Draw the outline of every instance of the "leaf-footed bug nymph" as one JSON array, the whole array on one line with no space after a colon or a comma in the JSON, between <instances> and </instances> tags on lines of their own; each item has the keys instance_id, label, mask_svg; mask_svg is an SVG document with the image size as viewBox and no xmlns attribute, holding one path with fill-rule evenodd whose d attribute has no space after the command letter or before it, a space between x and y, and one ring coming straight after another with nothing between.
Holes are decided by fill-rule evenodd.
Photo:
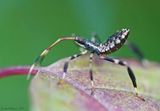
<instances>
[{"instance_id":1,"label":"leaf-footed bug nymph","mask_svg":"<svg viewBox=\"0 0 160 111\"><path fill-rule=\"evenodd\" d=\"M92 69L91 65L93 56L93 54L97 54L98 55L100 59L114 63L119 65L124 66L126 67L130 78L132 82L134 89L135 87L135 92L138 97L137 85L135 76L132 70L128 64L127 66L127 63L123 61L105 56L116 51L122 47L126 41L128 37L129 33L129 29L123 29L119 31L118 31L112 35L104 42L100 42L100 40L96 39L96 36L94 39L88 40L82 38L77 36L73 37L64 37L60 38L56 41L53 43L43 51L35 61L34 63L31 67L29 72L28 77L29 78L32 71L34 67L40 64L42 64L41 63L46 55L49 53L52 48L60 42L66 40L71 40L75 42L78 45L83 48L84 48L84 51L79 54L75 54L75 55L69 57L69 60L65 62L63 69L63 79L64 79L67 72L68 66L70 61L78 57L87 53L88 52L90 52L90 69L89 71L91 83L92 87L94 88L94 81ZM141 57L140 53L139 56Z\"/></svg>"}]
</instances>

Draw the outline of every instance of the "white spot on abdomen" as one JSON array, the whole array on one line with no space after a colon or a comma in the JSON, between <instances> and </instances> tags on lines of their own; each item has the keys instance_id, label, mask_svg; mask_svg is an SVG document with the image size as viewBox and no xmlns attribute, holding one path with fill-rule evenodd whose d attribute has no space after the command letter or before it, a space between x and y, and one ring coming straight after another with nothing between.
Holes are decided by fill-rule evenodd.
<instances>
[{"instance_id":1,"label":"white spot on abdomen","mask_svg":"<svg viewBox=\"0 0 160 111\"><path fill-rule=\"evenodd\" d=\"M116 44L119 44L121 42L120 39L117 38L116 40Z\"/></svg>"},{"instance_id":2,"label":"white spot on abdomen","mask_svg":"<svg viewBox=\"0 0 160 111\"><path fill-rule=\"evenodd\" d=\"M114 43L115 42L113 42L109 44L110 48L113 48L115 46Z\"/></svg>"}]
</instances>

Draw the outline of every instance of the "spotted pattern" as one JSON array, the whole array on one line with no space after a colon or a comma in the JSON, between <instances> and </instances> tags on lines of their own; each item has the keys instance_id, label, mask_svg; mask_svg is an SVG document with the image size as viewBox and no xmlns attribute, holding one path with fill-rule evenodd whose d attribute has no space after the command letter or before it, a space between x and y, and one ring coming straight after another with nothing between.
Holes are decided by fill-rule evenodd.
<instances>
[{"instance_id":1,"label":"spotted pattern","mask_svg":"<svg viewBox=\"0 0 160 111\"><path fill-rule=\"evenodd\" d=\"M92 52L93 51L99 55L99 54L106 53L106 54L111 53L121 48L122 46L125 42L128 36L129 30L130 29L123 29L120 31L118 31L111 36L109 37L107 41L103 43L99 43L88 40L82 39L78 37L76 37L76 40L75 40L78 45Z\"/></svg>"},{"instance_id":2,"label":"spotted pattern","mask_svg":"<svg viewBox=\"0 0 160 111\"><path fill-rule=\"evenodd\" d=\"M106 51L105 49L106 53L110 53L115 51L121 48L122 46L125 42L128 37L129 31L129 29L123 29L120 31L118 31L108 38L108 40L102 45L106 46Z\"/></svg>"}]
</instances>

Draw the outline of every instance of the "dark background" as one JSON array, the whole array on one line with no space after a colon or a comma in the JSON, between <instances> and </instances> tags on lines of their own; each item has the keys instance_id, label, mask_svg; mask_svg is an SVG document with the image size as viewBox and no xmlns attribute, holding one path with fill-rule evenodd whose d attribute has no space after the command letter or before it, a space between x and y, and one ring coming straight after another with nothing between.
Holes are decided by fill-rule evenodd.
<instances>
[{"instance_id":1,"label":"dark background","mask_svg":"<svg viewBox=\"0 0 160 111\"><path fill-rule=\"evenodd\" d=\"M159 56L160 24L160 10L159 6L160 2L159 0L118 0L120 1L112 0L46 0L1 0L0 3L0 68L11 66L22 65L28 65L32 64L34 59L40 54L42 50L62 36L70 36L74 33L78 35L82 36L86 38L90 38L92 32L96 32L102 40L106 40L109 35L120 29L125 28L129 28L131 31L129 38L129 40L137 44L144 53L146 58L150 60L159 62L160 60ZM26 81L26 76L13 76L1 79L0 80L0 110L4 108L10 107L17 108L22 108L22 110L29 111L29 93L28 89L30 81ZM50 64L61 58L69 56L79 52L78 46L75 46L73 42L66 41L62 43L55 47L53 51L48 55L43 64L44 65ZM112 55L118 57L134 57L130 50L124 47L122 49Z\"/></svg>"}]
</instances>

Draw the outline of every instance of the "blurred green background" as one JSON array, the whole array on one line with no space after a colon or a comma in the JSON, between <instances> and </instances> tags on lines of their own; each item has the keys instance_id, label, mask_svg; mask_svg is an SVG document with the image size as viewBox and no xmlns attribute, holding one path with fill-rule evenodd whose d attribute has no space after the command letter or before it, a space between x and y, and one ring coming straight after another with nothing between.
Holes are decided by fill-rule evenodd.
<instances>
[{"instance_id":1,"label":"blurred green background","mask_svg":"<svg viewBox=\"0 0 160 111\"><path fill-rule=\"evenodd\" d=\"M96 32L103 41L110 35L116 31L122 28L129 28L131 31L129 38L129 40L137 44L144 53L147 59L155 61L160 62L159 53L159 46L160 36L159 32L160 26L160 6L159 8L160 0L131 0L74 0L0 0L0 68L11 66L20 65L28 65L32 64L34 59L40 54L42 50L62 36L70 36L74 33L78 35L82 36L86 38L90 38L92 32ZM29 90L28 92L29 81L26 80L26 76L14 76L0 79L0 111L7 107L20 108L25 111L29 111ZM67 41L60 44L53 49L55 50L51 52L45 60L43 66L54 62L59 59L72 55L79 52L79 48L72 42ZM121 50L113 54L112 56L121 57L134 57L130 50L125 47L124 46Z\"/></svg>"}]
</instances>

